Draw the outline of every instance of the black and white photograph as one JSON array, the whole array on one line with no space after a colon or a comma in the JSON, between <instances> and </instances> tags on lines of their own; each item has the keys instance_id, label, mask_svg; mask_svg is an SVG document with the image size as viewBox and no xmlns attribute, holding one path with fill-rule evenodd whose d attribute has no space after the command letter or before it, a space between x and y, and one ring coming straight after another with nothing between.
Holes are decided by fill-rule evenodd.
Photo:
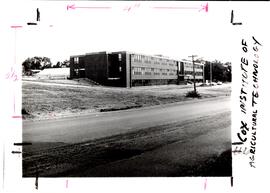
<instances>
[{"instance_id":1,"label":"black and white photograph","mask_svg":"<svg viewBox=\"0 0 270 193\"><path fill-rule=\"evenodd\" d=\"M177 177L200 176L232 176L231 141L231 118L230 99L232 75L230 58L225 56L218 39L219 29L213 29L207 18L208 3L198 3L198 10L166 10L157 7L150 11L152 15L144 16L148 10L139 10L141 3L135 3L127 10L115 12L107 8L97 11L75 9L72 5L66 14L73 14L74 21L65 25L50 27L42 23L46 18L46 10L39 9L40 18L36 21L37 25L31 26L33 35L29 41L37 43L22 64L23 75L22 90L23 142L30 144L23 147L23 177L101 177ZM83 18L77 16L78 12L83 14ZM36 30L41 30L35 36Z\"/></svg>"},{"instance_id":2,"label":"black and white photograph","mask_svg":"<svg viewBox=\"0 0 270 193\"><path fill-rule=\"evenodd\" d=\"M121 193L157 192L254 192L259 188L267 189L268 180L267 175L269 159L266 152L269 145L269 135L267 115L269 58L269 30L265 24L270 4L265 2L159 1L21 1L16 3L6 1L0 14L1 30L0 42L4 52L1 56L0 85L2 89L0 104L1 108L0 163L0 189L6 192L113 192Z\"/></svg>"}]
</instances>

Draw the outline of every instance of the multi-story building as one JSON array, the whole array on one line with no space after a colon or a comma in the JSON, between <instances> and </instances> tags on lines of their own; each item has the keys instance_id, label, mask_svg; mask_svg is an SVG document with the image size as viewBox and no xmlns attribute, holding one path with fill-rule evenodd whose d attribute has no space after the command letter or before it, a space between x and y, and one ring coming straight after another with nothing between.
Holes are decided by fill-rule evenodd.
<instances>
[{"instance_id":1,"label":"multi-story building","mask_svg":"<svg viewBox=\"0 0 270 193\"><path fill-rule=\"evenodd\" d=\"M188 80L193 80L193 73L192 62L188 61L181 61L172 59L162 56L140 54L123 51L124 52L101 52L91 53L83 55L71 56L70 61L70 78L75 78L86 77L100 84L114 86L129 87L143 85L175 84ZM196 62L195 67L196 81L203 81L203 66Z\"/></svg>"}]
</instances>

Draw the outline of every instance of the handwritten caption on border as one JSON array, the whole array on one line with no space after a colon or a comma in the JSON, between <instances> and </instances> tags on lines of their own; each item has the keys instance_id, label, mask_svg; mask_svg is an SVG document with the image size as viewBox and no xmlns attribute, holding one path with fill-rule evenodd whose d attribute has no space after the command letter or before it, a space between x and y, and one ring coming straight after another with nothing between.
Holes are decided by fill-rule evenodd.
<instances>
[{"instance_id":1,"label":"handwritten caption on border","mask_svg":"<svg viewBox=\"0 0 270 193\"><path fill-rule=\"evenodd\" d=\"M255 168L255 161L257 133L258 112L259 92L259 79L258 77L260 64L259 59L260 50L262 49L262 45L260 41L256 38L253 35L248 44L246 39L242 39L241 44L243 57L241 57L240 67L241 69L241 83L239 99L239 105L241 117L240 123L240 127L237 133L237 142L232 143L235 147L234 153L241 153L245 155L249 155L249 163L250 167ZM243 146L244 151L241 150ZM247 110L250 109L250 111Z\"/></svg>"}]
</instances>

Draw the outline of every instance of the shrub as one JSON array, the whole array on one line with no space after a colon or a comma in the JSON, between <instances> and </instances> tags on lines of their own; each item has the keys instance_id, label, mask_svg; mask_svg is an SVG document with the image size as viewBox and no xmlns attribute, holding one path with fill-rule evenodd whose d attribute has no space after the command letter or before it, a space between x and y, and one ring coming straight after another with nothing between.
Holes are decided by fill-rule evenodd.
<instances>
[{"instance_id":1,"label":"shrub","mask_svg":"<svg viewBox=\"0 0 270 193\"><path fill-rule=\"evenodd\" d=\"M186 97L199 98L201 98L201 95L196 91L197 92L193 91L189 91L186 95Z\"/></svg>"}]
</instances>

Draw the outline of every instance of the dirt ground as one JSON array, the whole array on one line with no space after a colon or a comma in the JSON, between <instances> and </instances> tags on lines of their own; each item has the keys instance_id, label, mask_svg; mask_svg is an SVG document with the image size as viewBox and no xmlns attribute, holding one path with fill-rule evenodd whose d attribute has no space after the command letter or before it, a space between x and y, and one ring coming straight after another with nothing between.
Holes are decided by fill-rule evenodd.
<instances>
[{"instance_id":1,"label":"dirt ground","mask_svg":"<svg viewBox=\"0 0 270 193\"><path fill-rule=\"evenodd\" d=\"M151 106L190 100L190 98L185 97L186 93L193 90L193 85L172 85L150 86L127 88L106 87L94 85L84 80L77 81L69 80L63 80L59 81L55 80L41 81L23 81L22 90L22 96L23 118L35 120L56 118L94 112L100 112L118 110ZM230 84L223 84L223 85L208 87L198 87L199 92L203 98L222 96L229 96L231 91Z\"/></svg>"}]
</instances>

